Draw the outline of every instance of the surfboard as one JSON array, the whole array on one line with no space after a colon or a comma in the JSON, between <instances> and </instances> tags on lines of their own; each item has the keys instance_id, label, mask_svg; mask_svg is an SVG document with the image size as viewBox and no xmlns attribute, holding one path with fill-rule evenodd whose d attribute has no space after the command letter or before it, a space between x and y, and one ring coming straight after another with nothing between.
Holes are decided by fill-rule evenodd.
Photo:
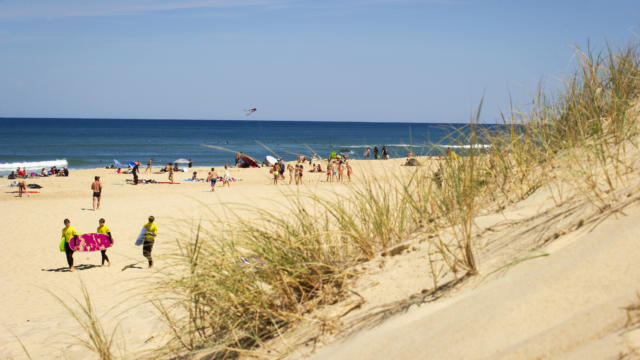
<instances>
[{"instance_id":1,"label":"surfboard","mask_svg":"<svg viewBox=\"0 0 640 360\"><path fill-rule=\"evenodd\" d=\"M112 246L112 242L108 235L104 234L92 233L88 233L86 234L76 235L70 239L69 244L70 248L75 251L88 252L104 250Z\"/></svg>"},{"instance_id":2,"label":"surfboard","mask_svg":"<svg viewBox=\"0 0 640 360\"><path fill-rule=\"evenodd\" d=\"M139 246L143 245L144 239L144 237L146 233L146 228L143 227L140 232L135 242L136 247L137 246Z\"/></svg>"}]
</instances>

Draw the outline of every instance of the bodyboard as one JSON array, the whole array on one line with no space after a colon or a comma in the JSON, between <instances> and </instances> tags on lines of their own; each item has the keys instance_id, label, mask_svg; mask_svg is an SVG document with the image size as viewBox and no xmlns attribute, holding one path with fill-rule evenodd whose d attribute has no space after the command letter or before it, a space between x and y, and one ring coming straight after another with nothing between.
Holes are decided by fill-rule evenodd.
<instances>
[{"instance_id":1,"label":"bodyboard","mask_svg":"<svg viewBox=\"0 0 640 360\"><path fill-rule=\"evenodd\" d=\"M90 252L104 250L112 246L112 242L108 235L104 234L94 233L89 233L85 234L77 235L70 240L69 245L71 249L75 251L86 252Z\"/></svg>"},{"instance_id":2,"label":"bodyboard","mask_svg":"<svg viewBox=\"0 0 640 360\"><path fill-rule=\"evenodd\" d=\"M146 228L143 227L140 232L140 233L135 242L136 247L137 246L139 246L143 245L144 239L146 232Z\"/></svg>"},{"instance_id":3,"label":"bodyboard","mask_svg":"<svg viewBox=\"0 0 640 360\"><path fill-rule=\"evenodd\" d=\"M62 252L66 251L65 250L65 240L64 236L63 236L60 241L59 246L59 250Z\"/></svg>"}]
</instances>

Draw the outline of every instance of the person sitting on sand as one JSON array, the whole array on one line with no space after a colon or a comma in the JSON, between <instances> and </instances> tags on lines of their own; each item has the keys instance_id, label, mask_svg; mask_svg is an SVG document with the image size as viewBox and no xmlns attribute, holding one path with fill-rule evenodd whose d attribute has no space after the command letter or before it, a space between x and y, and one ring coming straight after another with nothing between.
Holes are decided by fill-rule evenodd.
<instances>
[{"instance_id":1,"label":"person sitting on sand","mask_svg":"<svg viewBox=\"0 0 640 360\"><path fill-rule=\"evenodd\" d=\"M109 236L109 240L113 246L113 239L110 230L105 224L105 220L106 219L103 218L99 219L99 225L96 232L100 234L104 234ZM105 260L108 264L108 266L111 266L111 263L109 259L106 254L106 248L105 250L101 250L101 266L104 266L105 262Z\"/></svg>"},{"instance_id":2,"label":"person sitting on sand","mask_svg":"<svg viewBox=\"0 0 640 360\"><path fill-rule=\"evenodd\" d=\"M179 166L178 168L178 163L174 163L174 165L173 170L176 171L180 171Z\"/></svg>"},{"instance_id":3,"label":"person sitting on sand","mask_svg":"<svg viewBox=\"0 0 640 360\"><path fill-rule=\"evenodd\" d=\"M197 175L197 171L194 171L192 175L192 176L191 180L194 181L198 181Z\"/></svg>"},{"instance_id":4,"label":"person sitting on sand","mask_svg":"<svg viewBox=\"0 0 640 360\"><path fill-rule=\"evenodd\" d=\"M94 181L91 186L91 190L93 191L93 209L95 212L96 208L96 198L97 200L97 209L101 208L100 207L102 184L100 181L100 177L95 175L94 180Z\"/></svg>"},{"instance_id":5,"label":"person sitting on sand","mask_svg":"<svg viewBox=\"0 0 640 360\"><path fill-rule=\"evenodd\" d=\"M155 240L158 233L158 229L154 216L149 216L148 221L144 226L146 230L144 238L143 247L143 255L148 261L149 268L153 267L153 260L151 255Z\"/></svg>"},{"instance_id":6,"label":"person sitting on sand","mask_svg":"<svg viewBox=\"0 0 640 360\"><path fill-rule=\"evenodd\" d=\"M64 223L65 227L62 230L62 236L64 239L64 249L69 267L69 271L74 272L73 253L74 252L70 247L69 243L72 237L78 235L75 228L71 224L69 219L64 219Z\"/></svg>"}]
</instances>

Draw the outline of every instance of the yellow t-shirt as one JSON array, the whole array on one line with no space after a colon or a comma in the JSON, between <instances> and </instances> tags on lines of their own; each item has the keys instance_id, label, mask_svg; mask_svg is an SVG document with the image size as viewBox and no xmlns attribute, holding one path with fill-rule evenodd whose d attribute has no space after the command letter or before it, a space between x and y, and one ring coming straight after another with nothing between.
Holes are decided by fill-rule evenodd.
<instances>
[{"instance_id":1,"label":"yellow t-shirt","mask_svg":"<svg viewBox=\"0 0 640 360\"><path fill-rule=\"evenodd\" d=\"M103 234L107 234L111 231L110 230L106 225L102 225L97 228L97 233Z\"/></svg>"},{"instance_id":2,"label":"yellow t-shirt","mask_svg":"<svg viewBox=\"0 0 640 360\"><path fill-rule=\"evenodd\" d=\"M158 232L158 228L156 223L154 222L152 223L146 223L143 228L147 229L147 231L145 235L145 241L154 241L156 236Z\"/></svg>"},{"instance_id":3,"label":"yellow t-shirt","mask_svg":"<svg viewBox=\"0 0 640 360\"><path fill-rule=\"evenodd\" d=\"M68 244L70 240L74 235L78 235L75 228L72 226L68 226L70 227L64 227L62 230L62 236L65 240Z\"/></svg>"}]
</instances>

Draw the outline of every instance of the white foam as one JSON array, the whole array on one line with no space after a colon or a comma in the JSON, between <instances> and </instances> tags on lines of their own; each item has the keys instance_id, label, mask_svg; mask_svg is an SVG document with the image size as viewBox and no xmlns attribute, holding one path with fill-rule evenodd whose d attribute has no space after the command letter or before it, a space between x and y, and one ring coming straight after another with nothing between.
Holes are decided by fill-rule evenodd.
<instances>
[{"instance_id":1,"label":"white foam","mask_svg":"<svg viewBox=\"0 0 640 360\"><path fill-rule=\"evenodd\" d=\"M54 166L60 168L67 167L68 163L66 159L58 159L56 160L51 160L28 162L20 162L4 163L0 163L0 171L12 171L18 168L25 168L28 170L39 170L43 168L49 169Z\"/></svg>"}]
</instances>

